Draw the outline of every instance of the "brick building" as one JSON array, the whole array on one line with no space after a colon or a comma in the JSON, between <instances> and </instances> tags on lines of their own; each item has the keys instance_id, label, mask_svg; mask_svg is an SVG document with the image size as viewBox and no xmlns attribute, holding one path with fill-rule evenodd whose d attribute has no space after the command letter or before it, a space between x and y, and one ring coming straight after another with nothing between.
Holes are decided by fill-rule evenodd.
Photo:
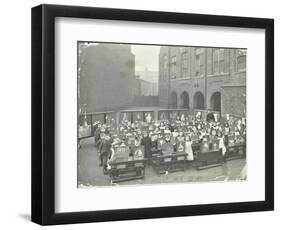
<instances>
[{"instance_id":1,"label":"brick building","mask_svg":"<svg viewBox=\"0 0 281 230\"><path fill-rule=\"evenodd\" d=\"M78 95L80 108L89 112L94 112L116 110L126 108L131 106L134 100L134 96L136 95L137 85L135 75L135 56L132 54L130 45L116 44L94 44L88 45L84 43L80 43L79 56L79 67L78 71L79 85Z\"/></svg>"},{"instance_id":2,"label":"brick building","mask_svg":"<svg viewBox=\"0 0 281 230\"><path fill-rule=\"evenodd\" d=\"M162 107L174 108L205 109L219 111L224 115L228 113L241 116L245 113L246 106L246 50L225 48L210 48L188 47L182 47L164 46L160 48L159 59L159 102Z\"/></svg>"}]
</instances>

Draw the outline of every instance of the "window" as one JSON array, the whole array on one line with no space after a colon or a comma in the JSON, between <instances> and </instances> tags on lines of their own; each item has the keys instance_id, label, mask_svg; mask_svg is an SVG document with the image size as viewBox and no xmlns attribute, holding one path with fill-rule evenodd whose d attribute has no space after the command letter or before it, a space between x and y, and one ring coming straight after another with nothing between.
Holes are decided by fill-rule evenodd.
<instances>
[{"instance_id":1,"label":"window","mask_svg":"<svg viewBox=\"0 0 281 230\"><path fill-rule=\"evenodd\" d=\"M213 73L216 74L219 72L219 49L215 49L213 52Z\"/></svg>"},{"instance_id":2,"label":"window","mask_svg":"<svg viewBox=\"0 0 281 230\"><path fill-rule=\"evenodd\" d=\"M203 54L202 52L198 52L198 50L196 50L196 61L195 59L196 63L195 74L196 76L200 76L203 75L204 67Z\"/></svg>"},{"instance_id":3,"label":"window","mask_svg":"<svg viewBox=\"0 0 281 230\"><path fill-rule=\"evenodd\" d=\"M242 71L246 69L246 50L243 50L239 49L238 51L237 49L237 71Z\"/></svg>"},{"instance_id":4,"label":"window","mask_svg":"<svg viewBox=\"0 0 281 230\"><path fill-rule=\"evenodd\" d=\"M213 52L213 74L215 74L224 73L225 71L224 66L225 68L224 55L224 49L214 49Z\"/></svg>"},{"instance_id":5,"label":"window","mask_svg":"<svg viewBox=\"0 0 281 230\"><path fill-rule=\"evenodd\" d=\"M188 58L188 54L189 53L185 52L181 54L181 77L184 78L188 77L188 65L189 61Z\"/></svg>"},{"instance_id":6,"label":"window","mask_svg":"<svg viewBox=\"0 0 281 230\"><path fill-rule=\"evenodd\" d=\"M225 59L224 55L225 57L224 53L224 49L219 49L219 71L220 73L224 73L225 72L224 68L225 66L224 59Z\"/></svg>"},{"instance_id":7,"label":"window","mask_svg":"<svg viewBox=\"0 0 281 230\"><path fill-rule=\"evenodd\" d=\"M176 78L176 56L172 56L171 59L171 77L172 79Z\"/></svg>"},{"instance_id":8,"label":"window","mask_svg":"<svg viewBox=\"0 0 281 230\"><path fill-rule=\"evenodd\" d=\"M168 75L168 59L167 55L164 55L163 58L163 80L166 80Z\"/></svg>"}]
</instances>

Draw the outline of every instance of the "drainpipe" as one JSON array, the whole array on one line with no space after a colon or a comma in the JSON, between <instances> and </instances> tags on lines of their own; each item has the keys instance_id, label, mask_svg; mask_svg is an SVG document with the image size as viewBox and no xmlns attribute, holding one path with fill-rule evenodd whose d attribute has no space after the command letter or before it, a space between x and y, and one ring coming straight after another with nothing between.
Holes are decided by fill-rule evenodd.
<instances>
[{"instance_id":1,"label":"drainpipe","mask_svg":"<svg viewBox=\"0 0 281 230\"><path fill-rule=\"evenodd\" d=\"M170 68L170 46L168 46L168 63L167 61L168 69L168 109L170 109L170 89L171 85L170 87L171 82L170 73L171 75Z\"/></svg>"},{"instance_id":2,"label":"drainpipe","mask_svg":"<svg viewBox=\"0 0 281 230\"><path fill-rule=\"evenodd\" d=\"M208 109L207 106L207 83L208 85L207 78L207 48L205 48L205 69L204 71L205 75L204 73L205 87L205 99L204 104L205 102L205 107L206 111Z\"/></svg>"}]
</instances>

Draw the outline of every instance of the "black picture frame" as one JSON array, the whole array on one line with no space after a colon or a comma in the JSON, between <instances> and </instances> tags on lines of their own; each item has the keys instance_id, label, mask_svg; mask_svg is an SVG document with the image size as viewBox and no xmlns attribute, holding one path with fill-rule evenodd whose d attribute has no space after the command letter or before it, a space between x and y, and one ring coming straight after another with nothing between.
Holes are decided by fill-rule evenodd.
<instances>
[{"instance_id":1,"label":"black picture frame","mask_svg":"<svg viewBox=\"0 0 281 230\"><path fill-rule=\"evenodd\" d=\"M239 17L193 14L119 9L53 5L41 5L32 8L32 206L31 204L32 221L42 225L65 224L89 222L110 221L150 218L157 218L214 214L260 211L274 210L274 204L274 19ZM115 20L163 23L202 25L265 29L265 143L265 201L195 205L114 210L64 213L55 213L55 38L55 17L62 17Z\"/></svg>"}]
</instances>

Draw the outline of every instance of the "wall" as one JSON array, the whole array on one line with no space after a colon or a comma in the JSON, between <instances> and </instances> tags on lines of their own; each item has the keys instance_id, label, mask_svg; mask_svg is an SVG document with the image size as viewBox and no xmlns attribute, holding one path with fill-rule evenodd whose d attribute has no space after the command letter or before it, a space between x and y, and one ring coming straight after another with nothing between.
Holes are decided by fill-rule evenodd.
<instances>
[{"instance_id":1,"label":"wall","mask_svg":"<svg viewBox=\"0 0 281 230\"><path fill-rule=\"evenodd\" d=\"M0 58L2 65L1 71L2 81L0 93L2 112L0 116L2 122L1 143L1 165L0 169L1 179L0 213L1 219L1 229L39 230L43 228L30 222L30 190L31 182L30 177L31 163L30 156L31 148L30 127L31 123L30 82L30 36L31 32L30 23L30 8L43 2L55 4L83 5L103 7L141 9L146 10L173 11L195 13L215 14L260 17L272 17L276 18L275 27L275 62L279 63L281 59L281 21L279 1L272 0L262 1L246 1L242 0L230 1L220 0L188 1L184 0L162 1L153 1L149 0L133 1L97 0L93 1L81 0L53 0L49 1L35 0L26 1L14 0L10 1L3 1L1 5L2 12L0 16L2 37L0 37L2 46L2 54ZM281 169L280 165L281 159L281 147L278 143L281 138L281 107L280 103L281 95L279 88L281 84L281 66L276 64L275 71L275 143L275 160L276 164L275 171L275 178L276 210L272 212L262 212L235 214L186 217L101 223L68 225L47 227L43 229L68 229L72 230L95 229L125 229L159 229L163 230L174 229L189 229L204 230L215 229L219 230L266 229L276 229L280 226L281 210ZM17 52L11 52L16 47Z\"/></svg>"},{"instance_id":2,"label":"wall","mask_svg":"<svg viewBox=\"0 0 281 230\"><path fill-rule=\"evenodd\" d=\"M159 97L157 96L136 96L134 100L134 106L141 107L158 106L159 104Z\"/></svg>"},{"instance_id":3,"label":"wall","mask_svg":"<svg viewBox=\"0 0 281 230\"><path fill-rule=\"evenodd\" d=\"M80 64L81 68L80 75L80 105L86 104L86 110L90 112L94 112L119 109L128 107L132 105L134 98L136 85L134 63L135 60L133 55L130 50L130 46L122 45L103 44L95 46L90 46L83 51L80 58L81 58ZM111 68L108 68L109 64Z\"/></svg>"},{"instance_id":4,"label":"wall","mask_svg":"<svg viewBox=\"0 0 281 230\"><path fill-rule=\"evenodd\" d=\"M138 81L139 86L140 90L139 88L139 94L135 94L137 95L142 96L158 96L158 83L148 81L141 79L136 80Z\"/></svg>"},{"instance_id":5,"label":"wall","mask_svg":"<svg viewBox=\"0 0 281 230\"><path fill-rule=\"evenodd\" d=\"M159 95L159 101L160 105L164 107L168 107L169 99L169 91L168 86L169 88L168 77L168 73L169 75L168 69L165 69L161 67L164 65L164 61L162 57L166 54L168 57L169 60L170 56L168 55L168 51L167 47L161 47L159 54L159 72L158 70L159 76L159 84L158 82L159 91L158 89Z\"/></svg>"},{"instance_id":6,"label":"wall","mask_svg":"<svg viewBox=\"0 0 281 230\"><path fill-rule=\"evenodd\" d=\"M239 116L244 116L246 111L245 109L246 97L245 98L246 92L246 87L244 86L231 86L227 87L222 87L221 93L222 101L222 109L221 113L224 117L227 113Z\"/></svg>"},{"instance_id":7,"label":"wall","mask_svg":"<svg viewBox=\"0 0 281 230\"><path fill-rule=\"evenodd\" d=\"M151 82L153 82L157 83L158 81L158 72L149 70L150 69L145 68L144 70L137 70L135 71L136 75L140 76L141 79Z\"/></svg>"}]
</instances>

